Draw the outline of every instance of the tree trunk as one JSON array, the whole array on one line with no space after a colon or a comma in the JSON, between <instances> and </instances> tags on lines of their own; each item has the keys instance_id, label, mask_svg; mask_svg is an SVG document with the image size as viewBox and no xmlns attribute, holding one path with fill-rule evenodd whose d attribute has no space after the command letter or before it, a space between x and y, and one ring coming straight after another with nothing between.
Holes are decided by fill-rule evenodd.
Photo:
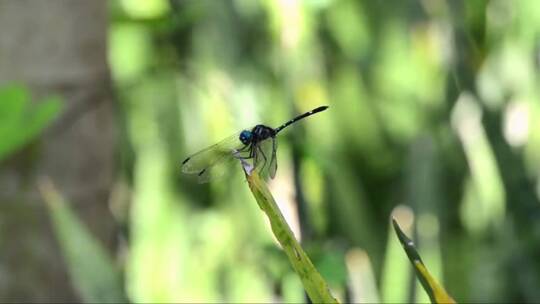
<instances>
[{"instance_id":1,"label":"tree trunk","mask_svg":"<svg viewBox=\"0 0 540 304\"><path fill-rule=\"evenodd\" d=\"M111 249L114 241L114 223L107 205L113 174L113 123L109 72L107 66L106 53L107 6L105 0L0 0L0 86L14 81L28 86L35 103L45 95L57 94L63 97L64 107L60 117L39 139L0 165L0 302L63 302L80 300L73 289L46 210L35 183L39 177L48 176L78 213L80 217L98 239Z\"/></svg>"}]
</instances>

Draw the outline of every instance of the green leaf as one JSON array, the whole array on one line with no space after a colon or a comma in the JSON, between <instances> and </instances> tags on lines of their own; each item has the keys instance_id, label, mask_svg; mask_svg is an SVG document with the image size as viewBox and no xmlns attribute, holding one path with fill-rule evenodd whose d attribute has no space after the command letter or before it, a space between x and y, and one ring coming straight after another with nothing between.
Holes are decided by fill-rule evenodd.
<instances>
[{"instance_id":1,"label":"green leaf","mask_svg":"<svg viewBox=\"0 0 540 304\"><path fill-rule=\"evenodd\" d=\"M454 299L450 296L428 271L421 259L411 239L408 238L398 225L395 219L392 219L392 223L397 236L414 268L416 274L421 284L428 295L432 303L456 303Z\"/></svg>"},{"instance_id":2,"label":"green leaf","mask_svg":"<svg viewBox=\"0 0 540 304\"><path fill-rule=\"evenodd\" d=\"M252 172L251 175L246 174L248 183L252 193L260 207L270 220L271 228L275 236L281 245L287 256L293 268L300 278L306 292L313 303L337 303L337 301L331 294L325 281L313 265L311 261L299 244L295 238L293 233L285 220L269 190L256 172Z\"/></svg>"},{"instance_id":3,"label":"green leaf","mask_svg":"<svg viewBox=\"0 0 540 304\"><path fill-rule=\"evenodd\" d=\"M57 117L61 110L61 99L58 97L49 97L35 104L29 102L30 98L28 90L24 86L18 85L10 85L0 89L0 139L0 160L5 158L10 154L21 148L35 138Z\"/></svg>"},{"instance_id":4,"label":"green leaf","mask_svg":"<svg viewBox=\"0 0 540 304\"><path fill-rule=\"evenodd\" d=\"M68 267L68 271L76 289L84 302L91 303L125 303L126 299L123 290L120 278L120 274L114 265L112 260L103 248L76 216L74 212L64 200L54 187L50 180L46 179L39 182L40 190L49 210L50 217L63 254Z\"/></svg>"}]
</instances>

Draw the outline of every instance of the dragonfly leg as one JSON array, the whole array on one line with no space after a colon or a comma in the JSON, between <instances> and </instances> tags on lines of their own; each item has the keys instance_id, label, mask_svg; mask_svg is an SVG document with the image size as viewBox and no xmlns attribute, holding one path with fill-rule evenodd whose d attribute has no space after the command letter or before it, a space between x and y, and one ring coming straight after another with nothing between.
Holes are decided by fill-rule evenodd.
<instances>
[{"instance_id":1,"label":"dragonfly leg","mask_svg":"<svg viewBox=\"0 0 540 304\"><path fill-rule=\"evenodd\" d=\"M249 148L250 145L243 145L245 146L241 148L237 151L239 152L243 152L248 148Z\"/></svg>"},{"instance_id":2,"label":"dragonfly leg","mask_svg":"<svg viewBox=\"0 0 540 304\"><path fill-rule=\"evenodd\" d=\"M243 160L252 158L252 152L250 151L248 156L242 156L238 153L245 152L246 152L246 148L247 149L251 146L249 145L245 145L245 146L235 151L233 154L237 159L243 159Z\"/></svg>"},{"instance_id":3,"label":"dragonfly leg","mask_svg":"<svg viewBox=\"0 0 540 304\"><path fill-rule=\"evenodd\" d=\"M254 146L252 143L250 146L250 152L249 156L250 158L254 158L256 153L255 154L256 150L255 148L254 150Z\"/></svg>"},{"instance_id":4,"label":"dragonfly leg","mask_svg":"<svg viewBox=\"0 0 540 304\"><path fill-rule=\"evenodd\" d=\"M273 179L275 176L277 169L277 161L276 157L277 143L275 138L273 136L272 141L272 154L270 158L269 167L269 173L271 178Z\"/></svg>"},{"instance_id":5,"label":"dragonfly leg","mask_svg":"<svg viewBox=\"0 0 540 304\"><path fill-rule=\"evenodd\" d=\"M261 168L259 172L262 172L268 161L268 160L264 152L261 147L262 146L258 146L256 147L261 154L264 160L263 166Z\"/></svg>"}]
</instances>

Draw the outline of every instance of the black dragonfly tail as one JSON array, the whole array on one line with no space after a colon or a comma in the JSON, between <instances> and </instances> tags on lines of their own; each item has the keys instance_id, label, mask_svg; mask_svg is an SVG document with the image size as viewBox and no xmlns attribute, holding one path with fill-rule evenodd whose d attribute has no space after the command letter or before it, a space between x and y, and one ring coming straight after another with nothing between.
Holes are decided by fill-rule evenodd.
<instances>
[{"instance_id":1,"label":"black dragonfly tail","mask_svg":"<svg viewBox=\"0 0 540 304\"><path fill-rule=\"evenodd\" d=\"M274 130L276 134L288 126L302 119L319 112L326 110L329 107L327 106L320 106L310 111L300 115L294 118L282 125L278 127Z\"/></svg>"}]
</instances>

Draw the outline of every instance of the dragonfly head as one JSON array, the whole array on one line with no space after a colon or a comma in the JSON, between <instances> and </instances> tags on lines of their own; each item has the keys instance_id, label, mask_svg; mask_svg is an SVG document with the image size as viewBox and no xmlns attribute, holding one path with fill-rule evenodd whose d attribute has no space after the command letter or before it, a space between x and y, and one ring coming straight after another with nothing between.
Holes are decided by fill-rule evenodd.
<instances>
[{"instance_id":1,"label":"dragonfly head","mask_svg":"<svg viewBox=\"0 0 540 304\"><path fill-rule=\"evenodd\" d=\"M247 145L251 143L253 137L251 132L247 130L243 130L240 134L239 138L241 142L245 145Z\"/></svg>"}]
</instances>

